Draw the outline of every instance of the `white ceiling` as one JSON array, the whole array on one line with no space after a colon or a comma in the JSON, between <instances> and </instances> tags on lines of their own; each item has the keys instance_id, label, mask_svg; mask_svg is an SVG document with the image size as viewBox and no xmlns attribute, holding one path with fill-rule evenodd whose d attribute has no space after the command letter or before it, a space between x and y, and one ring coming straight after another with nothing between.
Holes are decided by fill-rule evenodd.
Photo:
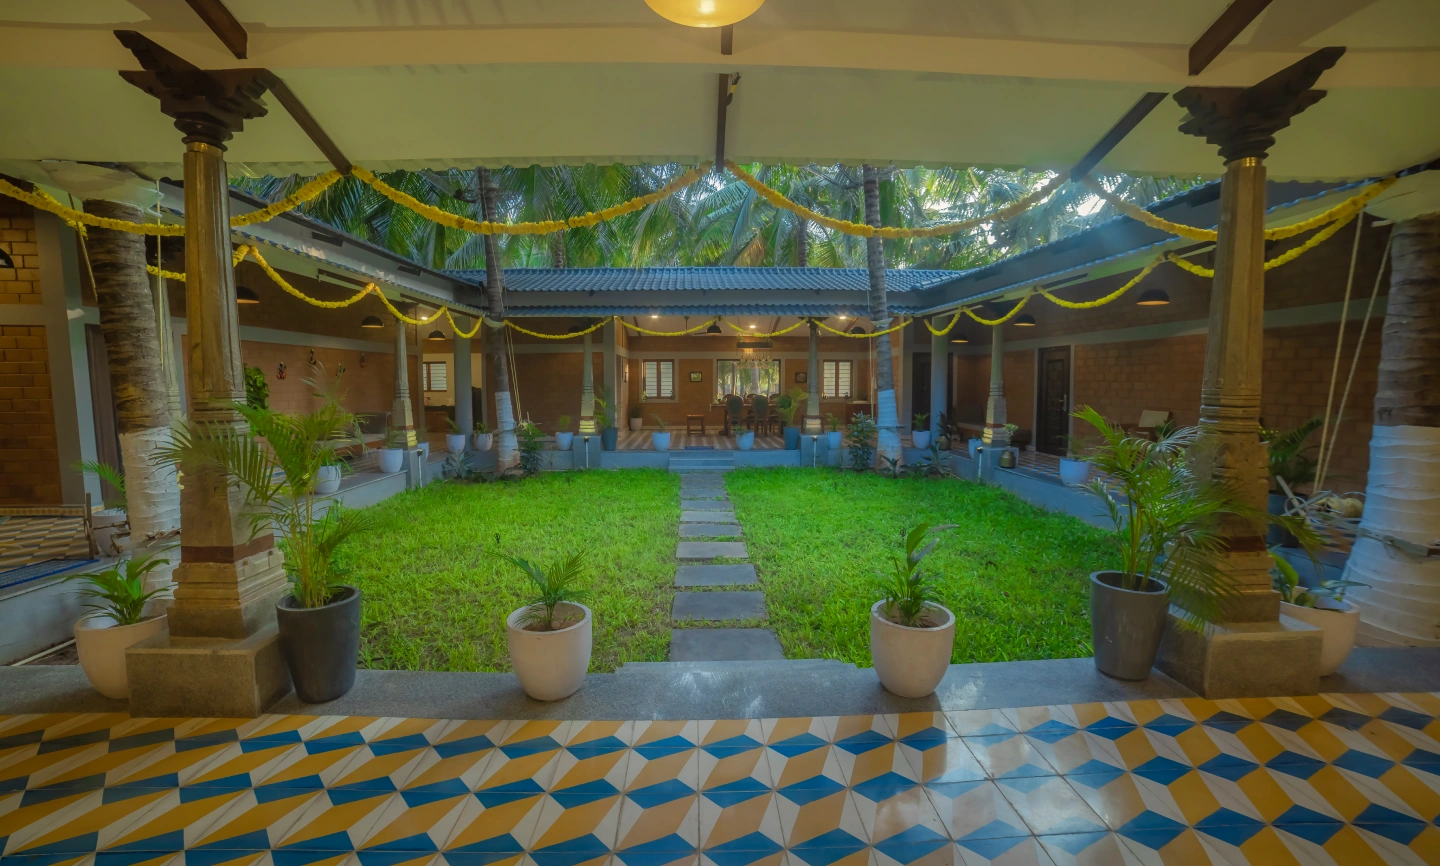
<instances>
[{"instance_id":1,"label":"white ceiling","mask_svg":"<svg viewBox=\"0 0 1440 866\"><path fill-rule=\"evenodd\" d=\"M739 160L1063 167L1085 153L1143 92L1188 85L1250 85L1324 45L1346 45L1350 52L1320 82L1331 94L1281 133L1268 166L1274 178L1339 179L1382 174L1440 156L1440 3L1433 0L1277 0L1199 78L1186 76L1187 48L1227 6L1228 0L772 0L736 28L734 56L720 56L717 33L670 25L635 0L225 0L250 34L249 60L235 61L182 0L3 0L0 4L0 93L5 94L0 159L60 159L129 163L153 173L177 173L180 139L153 99L121 81L115 70L138 68L110 31L134 28L203 67L265 66L282 75L352 160L371 169L545 163L702 161L713 157L717 71L740 71L744 77L730 112L729 154ZM1213 147L1175 131L1183 112L1169 100L1106 159L1105 168L1143 174L1217 173L1221 166ZM311 173L329 166L278 105L231 142L236 169L256 173Z\"/></svg>"}]
</instances>

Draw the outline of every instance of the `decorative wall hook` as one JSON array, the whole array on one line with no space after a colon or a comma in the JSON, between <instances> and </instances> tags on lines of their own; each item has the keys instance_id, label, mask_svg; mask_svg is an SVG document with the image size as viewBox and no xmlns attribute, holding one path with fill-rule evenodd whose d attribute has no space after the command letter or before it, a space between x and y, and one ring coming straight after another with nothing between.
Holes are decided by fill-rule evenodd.
<instances>
[{"instance_id":1,"label":"decorative wall hook","mask_svg":"<svg viewBox=\"0 0 1440 866\"><path fill-rule=\"evenodd\" d=\"M286 364L282 361L278 363L277 376L278 380L284 380L286 377Z\"/></svg>"}]
</instances>

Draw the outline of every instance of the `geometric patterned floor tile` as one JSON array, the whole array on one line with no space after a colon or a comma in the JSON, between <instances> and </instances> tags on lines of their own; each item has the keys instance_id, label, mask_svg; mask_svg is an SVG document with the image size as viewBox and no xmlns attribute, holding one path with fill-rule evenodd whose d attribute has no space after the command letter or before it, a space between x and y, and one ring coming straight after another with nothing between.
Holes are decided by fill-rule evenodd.
<instances>
[{"instance_id":1,"label":"geometric patterned floor tile","mask_svg":"<svg viewBox=\"0 0 1440 866\"><path fill-rule=\"evenodd\" d=\"M266 716L256 719L138 719L119 713L0 716L0 857L19 866L969 866L1068 866L1072 864L1440 864L1440 694L1351 694L1270 699L1137 701L936 713L746 720L656 721L451 720L339 716Z\"/></svg>"}]
</instances>

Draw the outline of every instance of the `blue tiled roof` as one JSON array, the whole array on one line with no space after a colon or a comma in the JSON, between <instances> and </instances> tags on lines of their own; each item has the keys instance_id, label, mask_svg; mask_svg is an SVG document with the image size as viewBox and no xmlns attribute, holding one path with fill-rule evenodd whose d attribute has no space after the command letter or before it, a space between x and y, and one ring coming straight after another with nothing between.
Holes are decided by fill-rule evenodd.
<instances>
[{"instance_id":1,"label":"blue tiled roof","mask_svg":"<svg viewBox=\"0 0 1440 866\"><path fill-rule=\"evenodd\" d=\"M518 268L505 270L505 285L508 292L548 292L679 291L730 290L808 290L868 292L868 271L860 268L736 267L648 267L644 268ZM965 271L891 269L886 272L887 290L895 292L920 291L964 276ZM484 270L461 270L447 272L460 279L475 283L484 282Z\"/></svg>"}]
</instances>

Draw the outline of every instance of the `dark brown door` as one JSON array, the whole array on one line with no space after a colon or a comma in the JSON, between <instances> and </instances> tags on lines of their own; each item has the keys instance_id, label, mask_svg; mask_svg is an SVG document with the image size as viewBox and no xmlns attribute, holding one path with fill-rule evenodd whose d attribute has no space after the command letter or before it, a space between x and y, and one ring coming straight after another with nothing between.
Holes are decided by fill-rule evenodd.
<instances>
[{"instance_id":1,"label":"dark brown door","mask_svg":"<svg viewBox=\"0 0 1440 866\"><path fill-rule=\"evenodd\" d=\"M1065 455L1069 423L1070 399L1070 346L1041 349L1039 359L1039 416L1037 426L1037 449L1043 452L1060 455Z\"/></svg>"},{"instance_id":2,"label":"dark brown door","mask_svg":"<svg viewBox=\"0 0 1440 866\"><path fill-rule=\"evenodd\" d=\"M929 354L915 354L912 358L912 414L919 414L923 413L928 415L931 411L931 362ZM930 422L931 418L927 423L927 429Z\"/></svg>"}]
</instances>

